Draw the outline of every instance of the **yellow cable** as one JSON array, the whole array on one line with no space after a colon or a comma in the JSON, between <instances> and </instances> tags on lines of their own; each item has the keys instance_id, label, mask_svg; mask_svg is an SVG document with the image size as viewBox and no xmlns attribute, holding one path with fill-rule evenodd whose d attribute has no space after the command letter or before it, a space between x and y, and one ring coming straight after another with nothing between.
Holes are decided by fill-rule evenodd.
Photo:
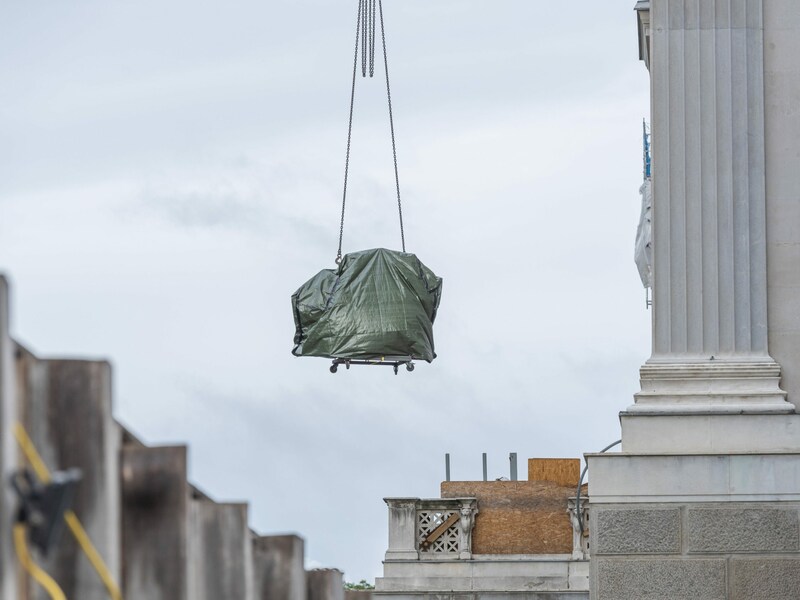
<instances>
[{"instance_id":1,"label":"yellow cable","mask_svg":"<svg viewBox=\"0 0 800 600\"><path fill-rule=\"evenodd\" d=\"M70 530L83 551L102 581L113 600L122 600L122 596L120 591L110 572L99 553L98 553L74 512L71 509L65 512L64 518Z\"/></svg>"},{"instance_id":2,"label":"yellow cable","mask_svg":"<svg viewBox=\"0 0 800 600\"><path fill-rule=\"evenodd\" d=\"M45 484L49 483L51 479L49 471L37 451L32 441L22 425L17 422L14 426L14 434L29 463L40 481Z\"/></svg>"},{"instance_id":3,"label":"yellow cable","mask_svg":"<svg viewBox=\"0 0 800 600\"><path fill-rule=\"evenodd\" d=\"M20 562L27 573L46 590L52 600L66 600L66 596L57 583L47 573L34 563L29 554L26 542L26 526L21 523L16 523L13 528L13 535L16 552Z\"/></svg>"},{"instance_id":4,"label":"yellow cable","mask_svg":"<svg viewBox=\"0 0 800 600\"><path fill-rule=\"evenodd\" d=\"M110 571L88 536L74 512L69 510L64 513L64 518L72 534L102 581L113 600L123 600L121 593ZM51 481L50 473L24 428L19 422L14 425L14 434L27 459L40 481L47 483Z\"/></svg>"}]
</instances>

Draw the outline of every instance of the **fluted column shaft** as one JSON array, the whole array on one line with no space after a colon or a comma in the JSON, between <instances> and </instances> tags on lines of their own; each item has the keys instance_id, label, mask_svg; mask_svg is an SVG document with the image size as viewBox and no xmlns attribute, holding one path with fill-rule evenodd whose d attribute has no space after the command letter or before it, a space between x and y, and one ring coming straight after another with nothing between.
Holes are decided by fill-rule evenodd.
<instances>
[{"instance_id":1,"label":"fluted column shaft","mask_svg":"<svg viewBox=\"0 0 800 600\"><path fill-rule=\"evenodd\" d=\"M767 308L763 0L654 0L650 1L653 182L653 355L642 370L642 391L635 397L640 410L650 403L710 406L719 404L774 405L770 410L789 410L778 385L780 368L768 354Z\"/></svg>"},{"instance_id":2,"label":"fluted column shaft","mask_svg":"<svg viewBox=\"0 0 800 600\"><path fill-rule=\"evenodd\" d=\"M767 356L763 52L762 0L656 0L651 4L652 36L654 235L654 357L679 355L700 358L736 356Z\"/></svg>"}]
</instances>

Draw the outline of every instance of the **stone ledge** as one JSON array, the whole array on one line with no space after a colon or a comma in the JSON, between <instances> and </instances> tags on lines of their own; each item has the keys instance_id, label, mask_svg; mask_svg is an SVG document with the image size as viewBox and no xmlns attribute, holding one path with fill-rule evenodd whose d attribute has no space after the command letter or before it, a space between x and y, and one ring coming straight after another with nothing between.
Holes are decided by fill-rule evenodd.
<instances>
[{"instance_id":1,"label":"stone ledge","mask_svg":"<svg viewBox=\"0 0 800 600\"><path fill-rule=\"evenodd\" d=\"M667 454L650 455L619 453L586 454L591 476L589 491L592 506L613 503L652 503L663 502L688 503L762 501L800 501L800 491L794 482L800 481L800 453L765 453L720 455L706 454L679 455Z\"/></svg>"}]
</instances>

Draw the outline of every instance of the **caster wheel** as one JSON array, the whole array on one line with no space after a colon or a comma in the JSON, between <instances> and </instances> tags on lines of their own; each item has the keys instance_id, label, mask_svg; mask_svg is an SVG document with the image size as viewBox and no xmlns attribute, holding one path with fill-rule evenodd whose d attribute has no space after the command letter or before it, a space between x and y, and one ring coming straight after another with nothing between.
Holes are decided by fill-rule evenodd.
<instances>
[{"instance_id":1,"label":"caster wheel","mask_svg":"<svg viewBox=\"0 0 800 600\"><path fill-rule=\"evenodd\" d=\"M331 373L336 373L338 369L338 366L334 364L329 369Z\"/></svg>"},{"instance_id":2,"label":"caster wheel","mask_svg":"<svg viewBox=\"0 0 800 600\"><path fill-rule=\"evenodd\" d=\"M416 366L412 363L407 363L406 366L407 371L410 372L414 371L415 367Z\"/></svg>"}]
</instances>

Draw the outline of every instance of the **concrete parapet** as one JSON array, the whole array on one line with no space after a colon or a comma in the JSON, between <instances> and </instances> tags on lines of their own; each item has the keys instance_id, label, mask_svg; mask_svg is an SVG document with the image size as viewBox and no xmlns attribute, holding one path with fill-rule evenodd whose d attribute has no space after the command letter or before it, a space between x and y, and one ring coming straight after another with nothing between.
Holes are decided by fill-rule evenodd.
<instances>
[{"instance_id":1,"label":"concrete parapet","mask_svg":"<svg viewBox=\"0 0 800 600\"><path fill-rule=\"evenodd\" d=\"M147 448L149 447L125 446L121 455L123 507L122 546L125 559L123 567L123 596L128 600L189 600L186 564L189 490L187 479L187 450L185 446Z\"/></svg>"},{"instance_id":2,"label":"concrete parapet","mask_svg":"<svg viewBox=\"0 0 800 600\"><path fill-rule=\"evenodd\" d=\"M222 599L249 600L252 594L252 558L251 539L247 521L248 506L241 503L218 503L201 498L191 500L189 515L188 555L189 599L194 600L218 600Z\"/></svg>"},{"instance_id":3,"label":"concrete parapet","mask_svg":"<svg viewBox=\"0 0 800 600\"><path fill-rule=\"evenodd\" d=\"M15 598L17 593L16 566L11 537L5 534L7 525L14 520L14 498L6 483L17 464L17 451L12 430L14 423L17 419L17 406L14 398L15 388L14 365L13 366L14 345L9 334L9 304L8 285L6 279L0 275L0 521L3 525L3 533L0 537L0 598Z\"/></svg>"},{"instance_id":4,"label":"concrete parapet","mask_svg":"<svg viewBox=\"0 0 800 600\"><path fill-rule=\"evenodd\" d=\"M9 297L7 280L0 274L0 535L0 599L5 600L49 600L49 593L25 575L15 555L10 529L18 503L8 483L11 473L27 463L14 437L14 424L21 423L33 443L26 456L38 454L49 471L79 468L83 478L76 487L72 507L93 546L125 600L308 600L302 538L295 536L260 537L249 530L247 504L219 504L187 481L187 448L183 446L149 447L112 418L112 369L106 361L40 359L13 340L9 333ZM52 577L70 600L108 600L109 591L67 529L45 558L33 549L34 561ZM315 588L315 600L343 600L342 572L331 571L309 577Z\"/></svg>"},{"instance_id":5,"label":"concrete parapet","mask_svg":"<svg viewBox=\"0 0 800 600\"><path fill-rule=\"evenodd\" d=\"M304 541L301 537L294 535L281 535L277 536L254 536L253 541L253 590L255 600L306 600L307 593L306 576L304 565Z\"/></svg>"},{"instance_id":6,"label":"concrete parapet","mask_svg":"<svg viewBox=\"0 0 800 600\"><path fill-rule=\"evenodd\" d=\"M315 569L306 572L307 592L307 600L344 600L344 590L343 573L336 569Z\"/></svg>"},{"instance_id":7,"label":"concrete parapet","mask_svg":"<svg viewBox=\"0 0 800 600\"><path fill-rule=\"evenodd\" d=\"M345 596L344 600L373 600L373 592L370 590L345 590Z\"/></svg>"},{"instance_id":8,"label":"concrete parapet","mask_svg":"<svg viewBox=\"0 0 800 600\"><path fill-rule=\"evenodd\" d=\"M112 417L111 394L111 367L106 361L60 360L40 360L20 348L17 354L17 406L21 420L50 471L78 467L82 473L82 479L76 490L73 509L116 581L120 580L120 493L119 470L120 428ZM80 598L84 600L106 600L107 594L96 573L85 558L72 536L67 531L42 565L57 581L68 598Z\"/></svg>"}]
</instances>

